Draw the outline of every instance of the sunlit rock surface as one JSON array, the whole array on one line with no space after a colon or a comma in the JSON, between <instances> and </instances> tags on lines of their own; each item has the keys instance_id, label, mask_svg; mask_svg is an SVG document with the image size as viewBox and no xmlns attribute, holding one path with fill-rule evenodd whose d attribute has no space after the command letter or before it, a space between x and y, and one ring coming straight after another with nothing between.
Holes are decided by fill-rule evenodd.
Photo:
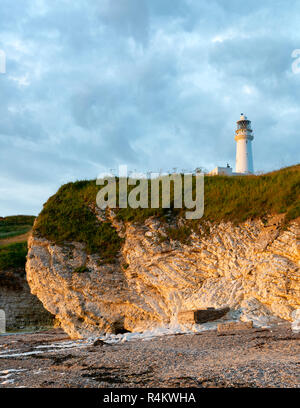
<instances>
[{"instance_id":1,"label":"sunlit rock surface","mask_svg":"<svg viewBox=\"0 0 300 408\"><path fill-rule=\"evenodd\" d=\"M294 221L285 229L280 228L281 216L270 218L267 224L259 220L245 222L237 226L227 223L211 225L209 234L193 234L188 246L176 241L160 240L164 233L164 225L154 219L149 219L142 225L114 223L117 229L126 238L121 252L115 264L102 264L98 255L86 255L84 245L75 242L59 246L42 238L30 237L26 269L28 282L32 291L42 302L45 308L58 318L64 330L73 338L81 338L106 333L116 333L124 331L141 331L177 322L178 312L210 307L219 308L229 306L243 322L251 320L255 323L267 324L281 319L293 321L292 312L300 308L300 271L299 221ZM89 271L75 272L83 264Z\"/></svg>"}]
</instances>

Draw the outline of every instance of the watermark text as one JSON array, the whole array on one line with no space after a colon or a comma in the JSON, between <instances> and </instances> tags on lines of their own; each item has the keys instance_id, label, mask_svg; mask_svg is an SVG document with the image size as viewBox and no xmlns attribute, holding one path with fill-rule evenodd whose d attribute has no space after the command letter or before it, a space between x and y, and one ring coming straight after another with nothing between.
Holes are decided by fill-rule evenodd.
<instances>
[{"instance_id":1,"label":"watermark text","mask_svg":"<svg viewBox=\"0 0 300 408\"><path fill-rule=\"evenodd\" d=\"M96 201L98 207L102 209L108 207L112 209L117 207L122 208L171 208L171 206L178 209L183 208L190 210L185 212L186 219L200 219L204 213L204 174L200 172L194 173L180 174L176 173L170 174L148 173L147 175L142 173L137 173L128 178L127 165L119 166L119 173L118 177L110 173L103 173L96 179L96 184L102 186L97 194Z\"/></svg>"},{"instance_id":2,"label":"watermark text","mask_svg":"<svg viewBox=\"0 0 300 408\"><path fill-rule=\"evenodd\" d=\"M299 74L300 72L300 49L294 49L291 55L292 58L296 58L294 62L292 64L292 72L295 74Z\"/></svg>"}]
</instances>

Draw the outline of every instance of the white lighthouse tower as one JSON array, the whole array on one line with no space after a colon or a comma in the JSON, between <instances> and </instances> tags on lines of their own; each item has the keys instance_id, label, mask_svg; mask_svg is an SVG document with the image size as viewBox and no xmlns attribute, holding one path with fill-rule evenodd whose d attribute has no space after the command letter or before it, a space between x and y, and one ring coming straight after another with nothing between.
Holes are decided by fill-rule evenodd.
<instances>
[{"instance_id":1,"label":"white lighthouse tower","mask_svg":"<svg viewBox=\"0 0 300 408\"><path fill-rule=\"evenodd\" d=\"M251 127L251 121L247 119L247 117L242 113L239 120L237 122L237 128L236 132L235 139L237 143L236 152L236 173L245 174L250 174L254 172L253 166L252 147L252 141L254 138Z\"/></svg>"}]
</instances>

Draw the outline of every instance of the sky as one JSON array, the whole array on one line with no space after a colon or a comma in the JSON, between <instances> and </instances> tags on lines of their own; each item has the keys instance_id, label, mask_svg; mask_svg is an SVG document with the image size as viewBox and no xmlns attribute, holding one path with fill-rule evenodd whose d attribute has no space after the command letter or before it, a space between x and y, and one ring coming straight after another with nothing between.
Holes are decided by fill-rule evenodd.
<instances>
[{"instance_id":1,"label":"sky","mask_svg":"<svg viewBox=\"0 0 300 408\"><path fill-rule=\"evenodd\" d=\"M0 50L6 54L6 74L0 74L0 216L19 214L39 214L44 202L63 184L70 181L96 178L99 173L125 165L132 171L191 170L200 167L210 171L216 166L235 165L235 147L234 134L240 114L245 113L251 121L254 132L253 151L255 172L264 172L299 163L300 101L300 75L292 71L292 51L300 48L300 3L296 0L253 0L245 2L232 0L0 0Z\"/></svg>"}]
</instances>

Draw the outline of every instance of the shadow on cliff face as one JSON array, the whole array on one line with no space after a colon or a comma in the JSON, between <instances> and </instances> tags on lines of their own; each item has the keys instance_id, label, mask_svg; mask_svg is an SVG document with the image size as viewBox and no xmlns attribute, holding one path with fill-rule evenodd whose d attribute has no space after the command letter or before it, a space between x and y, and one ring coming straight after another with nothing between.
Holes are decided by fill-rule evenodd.
<instances>
[{"instance_id":1,"label":"shadow on cliff face","mask_svg":"<svg viewBox=\"0 0 300 408\"><path fill-rule=\"evenodd\" d=\"M24 279L25 273L23 268L17 268L13 270L12 269L4 271L1 271L0 276L0 285L1 289L9 290L18 292L22 291L24 282Z\"/></svg>"},{"instance_id":2,"label":"shadow on cliff face","mask_svg":"<svg viewBox=\"0 0 300 408\"><path fill-rule=\"evenodd\" d=\"M113 323L112 328L112 333L117 335L118 334L132 333L129 330L125 329L124 324L124 318L123 320Z\"/></svg>"},{"instance_id":3,"label":"shadow on cliff face","mask_svg":"<svg viewBox=\"0 0 300 408\"><path fill-rule=\"evenodd\" d=\"M43 305L39 299L31 293L29 286L26 280L25 272L24 268L20 267L0 271L0 309L5 310L6 320L6 330L16 332L25 330L30 331L37 331L44 328L48 328L53 326L55 321L55 316L45 309Z\"/></svg>"}]
</instances>

